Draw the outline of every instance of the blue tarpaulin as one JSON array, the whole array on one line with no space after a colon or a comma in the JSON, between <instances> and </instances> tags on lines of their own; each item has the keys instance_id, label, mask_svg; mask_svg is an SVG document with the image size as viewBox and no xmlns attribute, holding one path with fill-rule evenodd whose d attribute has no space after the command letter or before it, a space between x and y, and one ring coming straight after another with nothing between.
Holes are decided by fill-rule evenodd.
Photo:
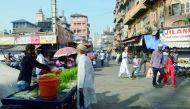
<instances>
[{"instance_id":1,"label":"blue tarpaulin","mask_svg":"<svg viewBox=\"0 0 190 109\"><path fill-rule=\"evenodd\" d=\"M158 48L158 44L161 43L159 38L155 37L157 36L148 35L144 35L144 38L147 49L157 49Z\"/></svg>"}]
</instances>

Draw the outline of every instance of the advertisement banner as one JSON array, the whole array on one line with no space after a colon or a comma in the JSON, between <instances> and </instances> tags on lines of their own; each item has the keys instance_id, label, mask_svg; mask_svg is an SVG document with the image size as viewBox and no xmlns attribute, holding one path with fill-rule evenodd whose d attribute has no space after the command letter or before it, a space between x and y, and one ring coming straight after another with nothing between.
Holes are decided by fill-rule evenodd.
<instances>
[{"instance_id":1,"label":"advertisement banner","mask_svg":"<svg viewBox=\"0 0 190 109\"><path fill-rule=\"evenodd\" d=\"M190 27L186 28L180 28L170 29L164 30L162 31L164 32L160 33L160 37L162 41L167 41L165 42L174 41L190 41Z\"/></svg>"},{"instance_id":2,"label":"advertisement banner","mask_svg":"<svg viewBox=\"0 0 190 109\"><path fill-rule=\"evenodd\" d=\"M40 36L32 36L31 39L31 44L40 44Z\"/></svg>"},{"instance_id":3,"label":"advertisement banner","mask_svg":"<svg viewBox=\"0 0 190 109\"><path fill-rule=\"evenodd\" d=\"M29 36L23 36L21 37L15 37L15 44L30 44L31 42L31 37Z\"/></svg>"},{"instance_id":4,"label":"advertisement banner","mask_svg":"<svg viewBox=\"0 0 190 109\"><path fill-rule=\"evenodd\" d=\"M13 37L1 37L0 40L0 45L14 45L14 42L15 38Z\"/></svg>"},{"instance_id":5,"label":"advertisement banner","mask_svg":"<svg viewBox=\"0 0 190 109\"><path fill-rule=\"evenodd\" d=\"M56 43L56 39L57 41L56 36L40 36L40 44L52 44Z\"/></svg>"}]
</instances>

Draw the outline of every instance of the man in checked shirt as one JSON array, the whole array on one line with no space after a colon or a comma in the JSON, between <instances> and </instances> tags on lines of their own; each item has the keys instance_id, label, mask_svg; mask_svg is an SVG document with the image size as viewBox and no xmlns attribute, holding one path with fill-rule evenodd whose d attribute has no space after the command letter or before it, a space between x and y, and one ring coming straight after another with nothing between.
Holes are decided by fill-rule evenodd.
<instances>
[{"instance_id":1,"label":"man in checked shirt","mask_svg":"<svg viewBox=\"0 0 190 109\"><path fill-rule=\"evenodd\" d=\"M150 63L151 68L152 66L153 72L153 79L152 83L153 87L157 88L161 88L163 86L161 82L162 79L164 74L164 64L163 57L162 48L163 48L162 44L159 44L158 46L158 50L155 50L152 54L151 60ZM160 74L160 75L158 79L158 80L156 78L159 70ZM157 82L155 81L157 80Z\"/></svg>"}]
</instances>

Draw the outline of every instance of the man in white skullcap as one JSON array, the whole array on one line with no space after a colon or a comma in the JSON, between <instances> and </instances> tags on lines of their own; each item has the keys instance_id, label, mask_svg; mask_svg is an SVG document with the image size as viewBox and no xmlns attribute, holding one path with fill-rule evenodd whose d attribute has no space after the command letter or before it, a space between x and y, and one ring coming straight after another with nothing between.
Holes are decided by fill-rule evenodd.
<instances>
[{"instance_id":1,"label":"man in white skullcap","mask_svg":"<svg viewBox=\"0 0 190 109\"><path fill-rule=\"evenodd\" d=\"M161 88L162 87L162 83L161 83L164 73L164 69L165 65L164 67L163 55L162 50L163 46L162 44L158 44L158 50L155 50L152 54L151 60L150 63L151 68L152 66L153 72L153 79L152 83L153 87L157 88ZM158 71L159 73L160 71L160 75L158 79L158 80L156 79ZM157 80L157 83L156 81Z\"/></svg>"},{"instance_id":2,"label":"man in white skullcap","mask_svg":"<svg viewBox=\"0 0 190 109\"><path fill-rule=\"evenodd\" d=\"M83 44L79 44L77 47L78 59L78 72L77 89L77 108L80 109L91 109L92 104L97 103L97 101L94 88L94 76L95 78L94 69L91 61L85 54L86 48Z\"/></svg>"}]
</instances>

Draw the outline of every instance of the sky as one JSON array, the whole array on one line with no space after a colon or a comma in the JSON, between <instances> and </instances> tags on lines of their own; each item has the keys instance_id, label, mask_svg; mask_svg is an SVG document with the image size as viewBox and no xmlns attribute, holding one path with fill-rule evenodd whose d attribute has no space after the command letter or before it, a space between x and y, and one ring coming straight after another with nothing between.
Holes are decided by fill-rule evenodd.
<instances>
[{"instance_id":1,"label":"sky","mask_svg":"<svg viewBox=\"0 0 190 109\"><path fill-rule=\"evenodd\" d=\"M91 34L92 35L96 33L100 34L105 28L109 26L113 26L113 22L114 18L113 12L116 0L57 0L57 14L60 15L63 9L68 22L70 22L70 15L75 13L79 13L88 16L89 22L91 26L90 28ZM35 15L40 8L42 8L46 18L51 16L51 0L2 0L0 6L0 14L1 12L0 21L0 31L4 31L4 29L10 30L12 27L11 21L22 19L25 19L33 23L35 23Z\"/></svg>"}]
</instances>

